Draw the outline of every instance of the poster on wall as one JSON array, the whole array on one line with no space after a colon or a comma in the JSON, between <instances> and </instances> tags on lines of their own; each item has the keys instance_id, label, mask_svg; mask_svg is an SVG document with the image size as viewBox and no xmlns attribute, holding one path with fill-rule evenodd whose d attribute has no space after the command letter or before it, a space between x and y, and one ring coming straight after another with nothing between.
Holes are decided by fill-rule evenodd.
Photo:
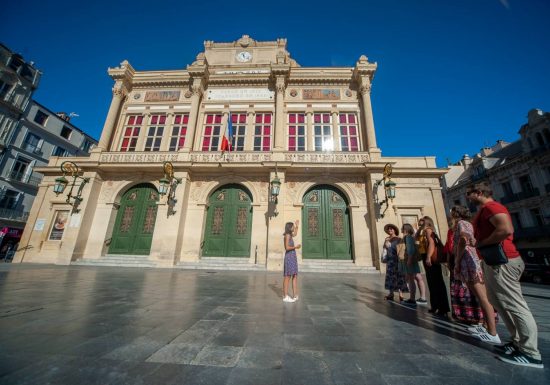
<instances>
[{"instance_id":1,"label":"poster on wall","mask_svg":"<svg viewBox=\"0 0 550 385\"><path fill-rule=\"evenodd\" d=\"M55 212L54 221L50 234L49 239L52 240L61 240L66 226L68 221L69 215L69 210L60 210Z\"/></svg>"}]
</instances>

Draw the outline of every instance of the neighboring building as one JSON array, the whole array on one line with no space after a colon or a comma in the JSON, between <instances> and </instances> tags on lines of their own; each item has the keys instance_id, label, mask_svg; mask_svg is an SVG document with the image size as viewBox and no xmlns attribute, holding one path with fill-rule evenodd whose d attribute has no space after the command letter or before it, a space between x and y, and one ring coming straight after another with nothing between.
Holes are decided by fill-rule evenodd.
<instances>
[{"instance_id":1,"label":"neighboring building","mask_svg":"<svg viewBox=\"0 0 550 385\"><path fill-rule=\"evenodd\" d=\"M22 204L22 195L17 191L6 193L6 184L3 179L7 172L1 165L9 155L9 148L14 136L18 129L25 112L34 92L38 86L41 76L41 72L35 68L33 62L27 62L19 55L0 43L0 179L0 260L9 251L13 250L15 245L20 237L30 206L24 212Z\"/></svg>"},{"instance_id":2,"label":"neighboring building","mask_svg":"<svg viewBox=\"0 0 550 385\"><path fill-rule=\"evenodd\" d=\"M437 222L441 233L445 233L447 225L439 180L446 170L437 169L434 157L383 157L377 145L370 98L371 82L378 65L361 56L354 67L301 67L288 53L286 39L258 42L245 35L237 41L226 43L204 42L205 49L187 69L164 71L137 71L126 61L108 71L114 82L112 101L98 146L89 157L75 158L83 177L89 178L76 208L65 202L66 192L57 196L52 192L63 158L52 158L48 166L40 169L45 176L21 241L22 247L15 257L16 261L65 264L88 263L194 268L212 267L281 270L283 258L283 232L286 222L300 220L301 226L295 242L303 244L299 254L301 269L364 271L379 268L379 252L385 223L416 222L420 216L429 215ZM378 183L387 162L393 166L392 180L397 183L397 195L382 219L384 190ZM159 185L167 161L173 165L174 175L181 183L172 185L172 194L161 195ZM232 123L232 151L220 152L230 116ZM281 180L280 193L276 199L270 195L270 182Z\"/></svg>"},{"instance_id":3,"label":"neighboring building","mask_svg":"<svg viewBox=\"0 0 550 385\"><path fill-rule=\"evenodd\" d=\"M0 245L0 256L3 247L8 243L16 243L21 236L34 199L43 175L35 171L36 167L46 166L50 157L81 157L88 156L92 146L96 145L97 141L72 124L68 115L64 113L54 113L38 103L31 100L16 130L10 135L10 139L0 158L0 235L5 234Z\"/></svg>"},{"instance_id":4,"label":"neighboring building","mask_svg":"<svg viewBox=\"0 0 550 385\"><path fill-rule=\"evenodd\" d=\"M519 129L521 139L512 143L498 141L492 148L484 148L473 158L465 155L460 162L449 167L449 171L442 179L445 203L448 209L456 204L467 205L465 194L467 186L473 182L486 181L492 186L495 200L499 201L509 209L515 229L514 239L517 247L525 254L550 257L550 113L535 109L528 112L528 122Z\"/></svg>"}]
</instances>

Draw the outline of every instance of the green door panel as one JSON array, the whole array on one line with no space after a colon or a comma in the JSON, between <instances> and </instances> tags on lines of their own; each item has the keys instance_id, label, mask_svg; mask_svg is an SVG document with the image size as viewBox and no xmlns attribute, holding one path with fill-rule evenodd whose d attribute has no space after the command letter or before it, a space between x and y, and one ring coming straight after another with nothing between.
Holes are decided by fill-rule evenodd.
<instances>
[{"instance_id":1,"label":"green door panel","mask_svg":"<svg viewBox=\"0 0 550 385\"><path fill-rule=\"evenodd\" d=\"M350 236L349 213L343 194L336 189L330 186L317 186L305 195L303 200L304 204L302 218L302 225L303 257L307 259L351 259L351 241Z\"/></svg>"},{"instance_id":2,"label":"green door panel","mask_svg":"<svg viewBox=\"0 0 550 385\"><path fill-rule=\"evenodd\" d=\"M250 257L250 252L252 213L251 198L249 193L240 186L236 185L227 185L218 189L210 196L205 229L203 253L204 256L231 257Z\"/></svg>"},{"instance_id":3,"label":"green door panel","mask_svg":"<svg viewBox=\"0 0 550 385\"><path fill-rule=\"evenodd\" d=\"M113 230L109 253L114 254L148 255L150 251L155 224L157 211L158 192L152 185L146 184L140 184L130 189L123 195Z\"/></svg>"}]
</instances>

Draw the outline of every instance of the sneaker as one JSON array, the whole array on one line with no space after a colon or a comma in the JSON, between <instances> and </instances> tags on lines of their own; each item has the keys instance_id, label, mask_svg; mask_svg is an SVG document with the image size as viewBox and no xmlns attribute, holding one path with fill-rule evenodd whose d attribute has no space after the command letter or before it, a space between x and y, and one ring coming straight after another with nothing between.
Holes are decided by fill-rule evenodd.
<instances>
[{"instance_id":1,"label":"sneaker","mask_svg":"<svg viewBox=\"0 0 550 385\"><path fill-rule=\"evenodd\" d=\"M300 300L299 299L299 296L295 296L293 299L296 301Z\"/></svg>"},{"instance_id":2,"label":"sneaker","mask_svg":"<svg viewBox=\"0 0 550 385\"><path fill-rule=\"evenodd\" d=\"M503 354L508 355L510 355L517 351L518 351L513 342L509 342L511 343L508 343L498 347L500 352Z\"/></svg>"},{"instance_id":3,"label":"sneaker","mask_svg":"<svg viewBox=\"0 0 550 385\"><path fill-rule=\"evenodd\" d=\"M408 299L402 302L406 305L416 305L417 303L418 302L412 299Z\"/></svg>"},{"instance_id":4,"label":"sneaker","mask_svg":"<svg viewBox=\"0 0 550 385\"><path fill-rule=\"evenodd\" d=\"M467 328L468 331L473 334L488 334L487 329L481 325L476 325L478 326L472 326Z\"/></svg>"},{"instance_id":5,"label":"sneaker","mask_svg":"<svg viewBox=\"0 0 550 385\"><path fill-rule=\"evenodd\" d=\"M494 336L487 332L483 333L473 335L478 338L482 341L490 344L497 345L501 345L502 343L498 335L498 334Z\"/></svg>"},{"instance_id":6,"label":"sneaker","mask_svg":"<svg viewBox=\"0 0 550 385\"><path fill-rule=\"evenodd\" d=\"M428 301L427 300L423 298L420 298L416 300L416 303L420 305L427 305L428 303Z\"/></svg>"},{"instance_id":7,"label":"sneaker","mask_svg":"<svg viewBox=\"0 0 550 385\"><path fill-rule=\"evenodd\" d=\"M502 355L498 356L498 359L504 362L510 363L511 364L530 367L543 369L544 366L541 360L537 360L518 351L514 353L509 355Z\"/></svg>"},{"instance_id":8,"label":"sneaker","mask_svg":"<svg viewBox=\"0 0 550 385\"><path fill-rule=\"evenodd\" d=\"M287 295L287 297L286 295L283 299L283 302L287 302L292 303L296 301L294 298L292 298Z\"/></svg>"}]
</instances>

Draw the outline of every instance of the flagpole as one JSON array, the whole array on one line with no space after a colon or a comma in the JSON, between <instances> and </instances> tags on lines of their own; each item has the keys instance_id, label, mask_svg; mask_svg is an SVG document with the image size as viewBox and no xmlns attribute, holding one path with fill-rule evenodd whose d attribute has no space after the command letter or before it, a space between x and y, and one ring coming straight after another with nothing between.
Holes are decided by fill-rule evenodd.
<instances>
[{"instance_id":1,"label":"flagpole","mask_svg":"<svg viewBox=\"0 0 550 385\"><path fill-rule=\"evenodd\" d=\"M232 137L228 136L228 160L226 161L230 162L231 149L231 145ZM230 124L232 124L231 119L231 113L230 110L228 116L227 126L226 128L228 129Z\"/></svg>"}]
</instances>

